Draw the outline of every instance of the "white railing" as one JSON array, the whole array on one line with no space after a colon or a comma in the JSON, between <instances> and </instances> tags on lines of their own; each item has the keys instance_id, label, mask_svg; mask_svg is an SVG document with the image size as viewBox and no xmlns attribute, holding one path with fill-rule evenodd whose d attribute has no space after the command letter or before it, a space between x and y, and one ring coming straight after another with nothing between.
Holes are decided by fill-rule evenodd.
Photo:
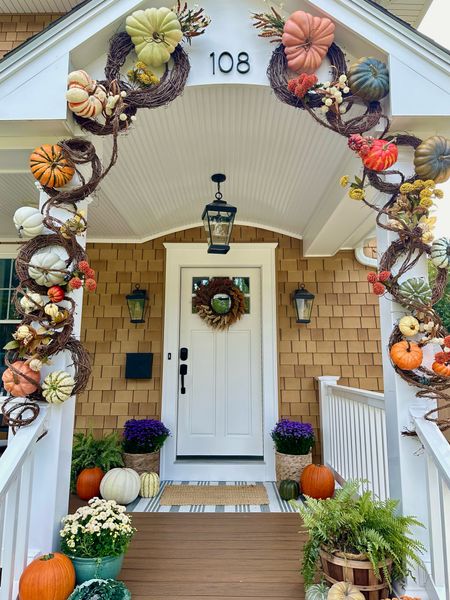
<instances>
[{"instance_id":1,"label":"white railing","mask_svg":"<svg viewBox=\"0 0 450 600\"><path fill-rule=\"evenodd\" d=\"M31 425L18 430L15 436L11 436L7 447L0 459L0 565L1 571L0 594L0 600L14 600L17 596L19 578L29 560L33 558L30 554L30 540L32 504L33 496L32 491L35 479L39 479L39 469L35 469L36 448L47 431L47 407L43 406L37 418Z\"/></svg>"}]
</instances>

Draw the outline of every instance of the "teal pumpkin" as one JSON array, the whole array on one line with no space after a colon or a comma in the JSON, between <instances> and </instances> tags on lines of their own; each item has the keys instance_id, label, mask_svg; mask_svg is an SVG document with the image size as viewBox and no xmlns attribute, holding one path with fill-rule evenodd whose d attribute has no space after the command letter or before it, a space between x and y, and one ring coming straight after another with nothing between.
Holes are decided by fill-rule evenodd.
<instances>
[{"instance_id":1,"label":"teal pumpkin","mask_svg":"<svg viewBox=\"0 0 450 600\"><path fill-rule=\"evenodd\" d=\"M320 582L322 583L313 584L306 587L305 592L305 600L327 600L329 590L330 590L329 586L324 582Z\"/></svg>"},{"instance_id":2,"label":"teal pumpkin","mask_svg":"<svg viewBox=\"0 0 450 600\"><path fill-rule=\"evenodd\" d=\"M420 303L424 305L429 305L432 297L432 291L427 281L423 278L419 277L409 278L399 286L399 290L404 300L404 304L408 305L411 303Z\"/></svg>"},{"instance_id":3,"label":"teal pumpkin","mask_svg":"<svg viewBox=\"0 0 450 600\"><path fill-rule=\"evenodd\" d=\"M414 163L416 174L423 180L431 179L438 183L442 183L446 181L450 178L450 139L440 136L433 136L423 141L415 150L414 159Z\"/></svg>"},{"instance_id":4,"label":"teal pumpkin","mask_svg":"<svg viewBox=\"0 0 450 600\"><path fill-rule=\"evenodd\" d=\"M287 501L291 500L295 500L298 498L300 491L298 482L291 480L282 480L280 484L279 489L280 496L283 500Z\"/></svg>"},{"instance_id":5,"label":"teal pumpkin","mask_svg":"<svg viewBox=\"0 0 450 600\"><path fill-rule=\"evenodd\" d=\"M386 65L382 62L372 57L363 57L351 66L348 73L348 85L352 93L369 102L378 101L385 97L389 92L389 73Z\"/></svg>"},{"instance_id":6,"label":"teal pumpkin","mask_svg":"<svg viewBox=\"0 0 450 600\"><path fill-rule=\"evenodd\" d=\"M434 241L431 247L430 257L431 261L436 268L447 269L450 267L450 239L444 237L438 239Z\"/></svg>"}]
</instances>

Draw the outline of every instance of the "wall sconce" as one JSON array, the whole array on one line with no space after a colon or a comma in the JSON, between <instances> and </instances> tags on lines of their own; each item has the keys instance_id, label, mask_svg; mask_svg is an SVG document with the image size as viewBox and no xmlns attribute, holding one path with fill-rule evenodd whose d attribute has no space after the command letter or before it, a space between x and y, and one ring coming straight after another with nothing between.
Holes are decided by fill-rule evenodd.
<instances>
[{"instance_id":1,"label":"wall sconce","mask_svg":"<svg viewBox=\"0 0 450 600\"><path fill-rule=\"evenodd\" d=\"M203 212L202 217L208 240L208 253L221 254L226 254L230 248L229 243L235 216L237 211L236 207L227 204L222 198L222 194L220 190L220 184L225 181L226 176L222 174L215 174L211 176L212 181L217 184L217 190L214 201L206 205Z\"/></svg>"},{"instance_id":2,"label":"wall sconce","mask_svg":"<svg viewBox=\"0 0 450 600\"><path fill-rule=\"evenodd\" d=\"M311 315L314 302L315 295L310 292L301 284L300 288L293 293L292 298L297 318L296 323L310 323L311 319Z\"/></svg>"},{"instance_id":3,"label":"wall sconce","mask_svg":"<svg viewBox=\"0 0 450 600\"><path fill-rule=\"evenodd\" d=\"M148 302L148 298L146 290L140 289L140 287L137 283L131 293L126 295L126 299L129 311L131 323L143 323L146 321L144 319L147 307Z\"/></svg>"}]
</instances>

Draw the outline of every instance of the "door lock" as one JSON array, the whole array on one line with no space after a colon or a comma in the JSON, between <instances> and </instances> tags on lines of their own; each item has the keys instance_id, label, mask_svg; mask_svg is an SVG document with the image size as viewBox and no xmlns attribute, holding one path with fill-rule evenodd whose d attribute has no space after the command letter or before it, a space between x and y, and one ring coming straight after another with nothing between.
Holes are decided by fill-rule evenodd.
<instances>
[{"instance_id":1,"label":"door lock","mask_svg":"<svg viewBox=\"0 0 450 600\"><path fill-rule=\"evenodd\" d=\"M186 392L185 381L184 379L187 374L188 368L186 364L181 364L180 367L181 385L180 394L185 394Z\"/></svg>"},{"instance_id":2,"label":"door lock","mask_svg":"<svg viewBox=\"0 0 450 600\"><path fill-rule=\"evenodd\" d=\"M180 349L180 360L185 361L188 359L188 349L184 347Z\"/></svg>"}]
</instances>

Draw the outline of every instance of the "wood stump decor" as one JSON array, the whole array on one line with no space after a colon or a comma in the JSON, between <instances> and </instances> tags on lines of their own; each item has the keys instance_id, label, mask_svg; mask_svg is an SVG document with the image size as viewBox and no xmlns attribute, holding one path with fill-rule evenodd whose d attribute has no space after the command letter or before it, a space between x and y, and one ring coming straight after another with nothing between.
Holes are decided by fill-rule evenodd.
<instances>
[{"instance_id":1,"label":"wood stump decor","mask_svg":"<svg viewBox=\"0 0 450 600\"><path fill-rule=\"evenodd\" d=\"M305 467L312 463L312 452L305 455L297 455L285 454L275 451L276 465L276 479L278 484L283 480L293 480L299 483L301 475Z\"/></svg>"},{"instance_id":2,"label":"wood stump decor","mask_svg":"<svg viewBox=\"0 0 450 600\"><path fill-rule=\"evenodd\" d=\"M160 453L158 450L157 452L137 454L124 452L123 455L124 463L125 467L133 469L140 475L143 473L157 473L159 476L160 468Z\"/></svg>"},{"instance_id":3,"label":"wood stump decor","mask_svg":"<svg viewBox=\"0 0 450 600\"><path fill-rule=\"evenodd\" d=\"M238 287L234 285L231 279L227 278L213 278L205 285L201 285L198 289L193 301L193 303L197 310L197 314L213 329L223 330L227 329L239 320L245 312L245 296Z\"/></svg>"}]
</instances>

